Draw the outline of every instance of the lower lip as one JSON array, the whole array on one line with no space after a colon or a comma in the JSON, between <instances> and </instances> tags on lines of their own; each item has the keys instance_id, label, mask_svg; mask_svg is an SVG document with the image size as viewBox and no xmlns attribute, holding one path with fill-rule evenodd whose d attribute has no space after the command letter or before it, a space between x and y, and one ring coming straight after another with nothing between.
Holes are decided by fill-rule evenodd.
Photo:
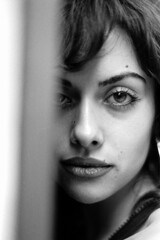
<instances>
[{"instance_id":1,"label":"lower lip","mask_svg":"<svg viewBox=\"0 0 160 240\"><path fill-rule=\"evenodd\" d=\"M109 172L112 168L112 166L104 167L89 167L85 168L87 167L71 166L64 166L64 169L71 174L78 177L87 178L93 178L102 176Z\"/></svg>"}]
</instances>

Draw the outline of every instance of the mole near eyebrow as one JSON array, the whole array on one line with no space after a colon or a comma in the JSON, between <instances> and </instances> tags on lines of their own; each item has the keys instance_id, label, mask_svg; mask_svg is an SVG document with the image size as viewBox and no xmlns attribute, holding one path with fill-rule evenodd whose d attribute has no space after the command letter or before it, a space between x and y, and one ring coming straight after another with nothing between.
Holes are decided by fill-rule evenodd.
<instances>
[{"instance_id":1,"label":"mole near eyebrow","mask_svg":"<svg viewBox=\"0 0 160 240\"><path fill-rule=\"evenodd\" d=\"M113 84L115 83L123 80L130 77L134 78L139 79L145 83L146 83L146 82L145 78L138 74L139 73L131 72L126 72L128 73L124 73L116 75L107 79L103 81L100 81L98 85L100 86L98 87L105 87L107 85Z\"/></svg>"}]
</instances>

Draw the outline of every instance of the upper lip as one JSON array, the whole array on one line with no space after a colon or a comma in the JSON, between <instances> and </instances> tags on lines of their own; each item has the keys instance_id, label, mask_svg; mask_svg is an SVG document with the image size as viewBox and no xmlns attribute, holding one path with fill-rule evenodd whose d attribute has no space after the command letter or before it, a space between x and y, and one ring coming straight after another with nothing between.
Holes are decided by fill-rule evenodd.
<instances>
[{"instance_id":1,"label":"upper lip","mask_svg":"<svg viewBox=\"0 0 160 240\"><path fill-rule=\"evenodd\" d=\"M109 164L101 160L99 160L94 158L90 158L76 157L72 157L74 158L70 158L63 160L61 160L61 164L68 166L86 167L108 167L112 165L110 164Z\"/></svg>"}]
</instances>

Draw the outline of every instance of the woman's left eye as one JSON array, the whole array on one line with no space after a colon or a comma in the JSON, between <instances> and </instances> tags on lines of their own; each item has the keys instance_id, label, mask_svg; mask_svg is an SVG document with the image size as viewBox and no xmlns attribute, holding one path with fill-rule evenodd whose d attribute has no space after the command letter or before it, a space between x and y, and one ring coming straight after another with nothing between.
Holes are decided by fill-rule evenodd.
<instances>
[{"instance_id":1,"label":"woman's left eye","mask_svg":"<svg viewBox=\"0 0 160 240\"><path fill-rule=\"evenodd\" d=\"M111 93L110 91L108 95L107 93L107 97L105 97L104 103L111 106L115 108L120 108L128 106L131 104L135 103L138 98L135 92L127 88L119 87L118 88L111 90Z\"/></svg>"}]
</instances>

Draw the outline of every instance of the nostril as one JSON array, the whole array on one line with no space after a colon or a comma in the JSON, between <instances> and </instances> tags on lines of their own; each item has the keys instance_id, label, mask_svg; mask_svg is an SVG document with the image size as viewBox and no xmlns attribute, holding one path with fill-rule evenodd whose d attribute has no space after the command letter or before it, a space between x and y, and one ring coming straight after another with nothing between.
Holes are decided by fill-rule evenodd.
<instances>
[{"instance_id":1,"label":"nostril","mask_svg":"<svg viewBox=\"0 0 160 240\"><path fill-rule=\"evenodd\" d=\"M98 145L98 141L94 140L92 143L92 145L97 146Z\"/></svg>"}]
</instances>

